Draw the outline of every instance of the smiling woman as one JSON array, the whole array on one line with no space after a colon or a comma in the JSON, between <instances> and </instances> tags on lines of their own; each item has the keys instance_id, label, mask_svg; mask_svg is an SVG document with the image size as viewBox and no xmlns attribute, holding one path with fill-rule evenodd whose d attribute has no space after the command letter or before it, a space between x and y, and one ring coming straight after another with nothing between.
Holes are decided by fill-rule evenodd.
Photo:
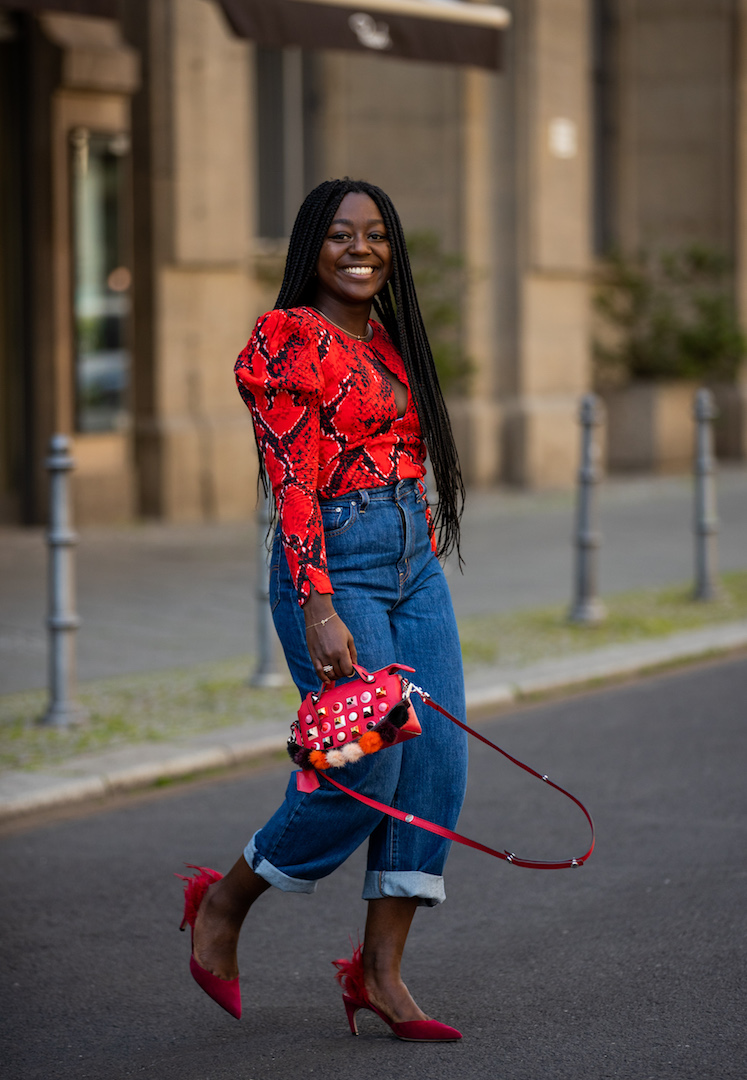
<instances>
[{"instance_id":1,"label":"smiling woman","mask_svg":"<svg viewBox=\"0 0 747 1080\"><path fill-rule=\"evenodd\" d=\"M372 672L394 662L414 667L423 686L452 713L464 721L465 709L460 647L449 593L438 557L458 545L463 486L450 427L416 297L401 225L391 201L378 187L361 181L335 180L319 185L304 201L292 232L284 280L274 309L262 316L236 364L237 383L254 421L263 485L271 484L279 518L271 558L270 602L288 664L302 699L323 684L351 676L358 660ZM236 1016L241 1012L235 951L241 925L252 903L271 885L285 891L310 892L368 838L368 864L362 897L369 901L364 948L349 961L338 962L352 1033L357 1009L369 1008L406 1040L441 1041L462 1038L456 1029L426 1018L403 984L399 966L415 908L439 904L445 897L442 873L449 846L442 838L381 814L329 785L310 784L294 772L279 810L252 838L226 878L204 869L188 885L185 918L194 928L191 973L206 992ZM466 735L438 714L419 715L424 735L344 765L346 785L389 804L407 805L418 816L455 827L466 787ZM426 451L438 486L438 509L432 518L424 484Z\"/></svg>"}]
</instances>

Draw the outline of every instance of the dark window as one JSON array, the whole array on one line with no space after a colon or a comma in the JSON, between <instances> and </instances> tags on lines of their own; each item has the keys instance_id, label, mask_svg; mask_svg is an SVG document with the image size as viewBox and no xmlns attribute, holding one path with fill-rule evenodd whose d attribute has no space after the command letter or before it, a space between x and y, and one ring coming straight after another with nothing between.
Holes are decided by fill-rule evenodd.
<instances>
[{"instance_id":1,"label":"dark window","mask_svg":"<svg viewBox=\"0 0 747 1080\"><path fill-rule=\"evenodd\" d=\"M127 231L126 196L129 137L123 133L97 133L81 127L71 131L73 299L75 395L76 399L76 430L83 432L119 431L127 424L131 357L129 343L129 324L131 308L131 277Z\"/></svg>"},{"instance_id":2,"label":"dark window","mask_svg":"<svg viewBox=\"0 0 747 1080\"><path fill-rule=\"evenodd\" d=\"M313 142L313 118L315 103L313 88L313 55L295 47L286 49L257 47L257 104L259 235L265 238L281 238L289 236L299 205L314 183Z\"/></svg>"},{"instance_id":3,"label":"dark window","mask_svg":"<svg viewBox=\"0 0 747 1080\"><path fill-rule=\"evenodd\" d=\"M592 8L593 80L593 237L595 255L606 255L615 246L614 223L614 201L616 196L613 165L615 130L614 102L615 74L613 45L615 29L610 0L594 0Z\"/></svg>"}]
</instances>

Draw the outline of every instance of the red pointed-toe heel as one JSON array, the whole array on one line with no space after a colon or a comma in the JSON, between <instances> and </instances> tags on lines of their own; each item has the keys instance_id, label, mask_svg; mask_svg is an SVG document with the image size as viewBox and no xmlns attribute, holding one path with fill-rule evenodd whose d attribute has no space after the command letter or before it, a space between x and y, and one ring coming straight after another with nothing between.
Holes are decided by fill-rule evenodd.
<instances>
[{"instance_id":1,"label":"red pointed-toe heel","mask_svg":"<svg viewBox=\"0 0 747 1080\"><path fill-rule=\"evenodd\" d=\"M204 992L236 1019L240 1019L242 1011L240 990L238 977L230 980L223 979L209 972L200 965L192 954L190 958L190 971L194 979ZM185 908L180 930L184 930L188 924L191 928L192 946L194 935L194 926L197 914L209 886L223 877L220 873L208 868L187 864L188 868L198 871L194 876L175 875L185 882Z\"/></svg>"},{"instance_id":2,"label":"red pointed-toe heel","mask_svg":"<svg viewBox=\"0 0 747 1080\"><path fill-rule=\"evenodd\" d=\"M356 1014L361 1009L366 1009L371 1011L387 1024L398 1038L404 1041L429 1042L434 1041L456 1041L462 1039L462 1034L456 1029L434 1020L422 1020L399 1022L394 1022L369 1001L364 982L362 958L362 947L358 946L350 960L337 960L332 962L338 970L335 977L343 988L343 1001L352 1035L358 1036Z\"/></svg>"}]
</instances>

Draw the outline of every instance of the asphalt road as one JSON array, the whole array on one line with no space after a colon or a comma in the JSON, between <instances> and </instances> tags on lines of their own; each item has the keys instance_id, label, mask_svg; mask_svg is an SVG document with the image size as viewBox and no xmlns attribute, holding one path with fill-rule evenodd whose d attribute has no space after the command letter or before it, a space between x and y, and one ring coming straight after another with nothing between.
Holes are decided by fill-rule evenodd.
<instances>
[{"instance_id":1,"label":"asphalt road","mask_svg":"<svg viewBox=\"0 0 747 1080\"><path fill-rule=\"evenodd\" d=\"M741 657L505 714L480 726L509 751L539 767L587 801L596 819L599 846L587 865L579 871L533 872L458 847L448 866L446 905L418 913L405 960L407 983L428 1012L465 1032L462 1043L439 1046L401 1043L373 1016L364 1016L362 1038L351 1039L329 960L349 952L348 937L364 924L365 906L359 898L363 860L360 852L310 897L269 893L257 904L245 929L240 953L245 1019L236 1023L205 997L187 975L189 939L178 933L181 885L172 875L187 860L227 869L251 832L275 806L288 770L276 764L235 777L177 787L63 819L18 827L1 837L4 976L0 988L3 1080L108 1080L144 1076L165 1080L379 1079L385 1077L551 1080L725 1080L747 1076L744 984L747 864L747 658ZM474 754L462 830L526 855L571 855L584 850L586 835L580 813L550 790L478 746Z\"/></svg>"}]
</instances>

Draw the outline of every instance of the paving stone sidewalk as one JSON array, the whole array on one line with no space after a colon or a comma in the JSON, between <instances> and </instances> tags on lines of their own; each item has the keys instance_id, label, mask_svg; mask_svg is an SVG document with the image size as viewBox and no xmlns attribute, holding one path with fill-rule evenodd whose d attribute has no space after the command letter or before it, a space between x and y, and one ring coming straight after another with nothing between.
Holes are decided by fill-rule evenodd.
<instances>
[{"instance_id":1,"label":"paving stone sidewalk","mask_svg":"<svg viewBox=\"0 0 747 1080\"><path fill-rule=\"evenodd\" d=\"M256 652L256 544L252 522L223 524L179 525L150 524L82 530L77 555L78 603L81 627L78 637L79 677L83 682L132 672L155 671ZM445 566L458 617L538 608L571 600L573 494L526 494L513 491L469 492L463 522L464 574L451 557ZM599 555L599 588L605 594L686 582L693 573L692 484L688 477L608 480L599 491L599 523L604 540ZM45 548L42 530L0 529L0 693L43 688L46 681L46 613ZM719 558L722 571L747 569L747 467L722 468L718 476Z\"/></svg>"},{"instance_id":2,"label":"paving stone sidewalk","mask_svg":"<svg viewBox=\"0 0 747 1080\"><path fill-rule=\"evenodd\" d=\"M85 532L79 550L79 608L84 622L80 637L81 678L92 679L228 657L254 647L255 561L250 524L185 527L155 525ZM573 495L544 496L497 492L470 495L464 522L465 576L459 574L452 560L446 566L459 616L534 607L569 600L571 587ZM224 768L283 748L288 724L253 722L176 741L125 747L78 757L46 770L0 772L0 819L202 771ZM605 540L600 557L600 584L607 592L685 581L692 570L692 492L688 477L609 482L600 493L600 518ZM747 622L718 625L634 644L618 645L516 669L482 668L468 674L468 699L471 715L527 696L747 646ZM0 684L5 692L44 686L44 545L40 530L0 530ZM729 468L719 476L720 552L723 570L747 567L747 468Z\"/></svg>"}]
</instances>

